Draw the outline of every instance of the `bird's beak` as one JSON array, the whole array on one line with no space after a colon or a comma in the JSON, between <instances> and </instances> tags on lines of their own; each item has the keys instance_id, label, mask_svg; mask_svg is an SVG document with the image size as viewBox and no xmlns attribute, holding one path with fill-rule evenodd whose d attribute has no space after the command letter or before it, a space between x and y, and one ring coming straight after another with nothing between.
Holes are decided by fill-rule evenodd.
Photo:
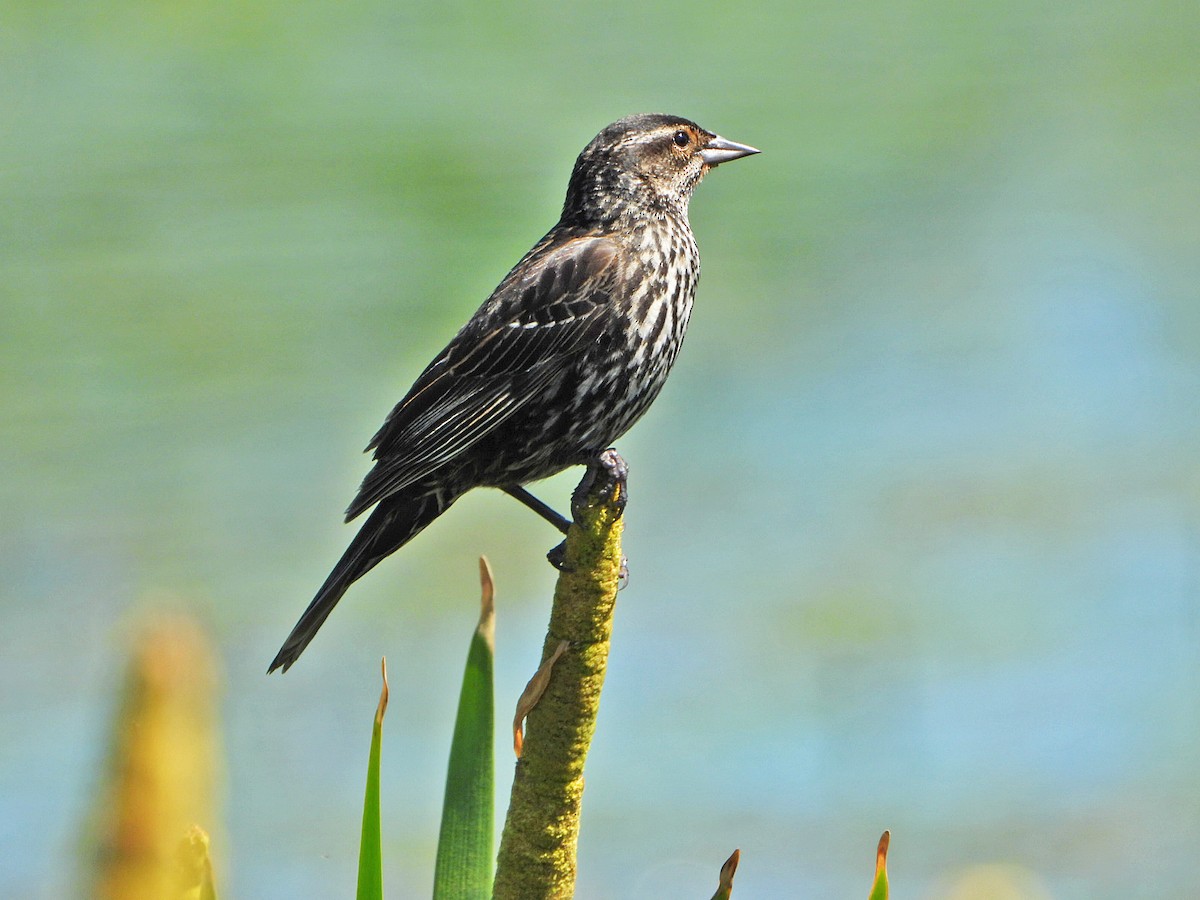
<instances>
[{"instance_id":1,"label":"bird's beak","mask_svg":"<svg viewBox=\"0 0 1200 900\"><path fill-rule=\"evenodd\" d=\"M711 167L740 158L762 152L751 146L737 143L715 135L704 147L700 152L700 156L705 164Z\"/></svg>"}]
</instances>

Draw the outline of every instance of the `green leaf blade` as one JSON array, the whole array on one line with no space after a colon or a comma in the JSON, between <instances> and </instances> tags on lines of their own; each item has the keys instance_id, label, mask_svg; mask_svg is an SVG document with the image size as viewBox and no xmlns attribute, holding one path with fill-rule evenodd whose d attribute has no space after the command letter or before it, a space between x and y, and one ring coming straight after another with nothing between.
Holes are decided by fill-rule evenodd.
<instances>
[{"instance_id":1,"label":"green leaf blade","mask_svg":"<svg viewBox=\"0 0 1200 900\"><path fill-rule=\"evenodd\" d=\"M383 720L388 700L386 660L381 663L383 684L373 726L362 821L357 892L357 900L383 900L380 812L380 762Z\"/></svg>"},{"instance_id":2,"label":"green leaf blade","mask_svg":"<svg viewBox=\"0 0 1200 900\"><path fill-rule=\"evenodd\" d=\"M888 900L889 891L886 862L890 841L890 831L884 831L877 846L876 871L872 889L869 895L869 900Z\"/></svg>"},{"instance_id":3,"label":"green leaf blade","mask_svg":"<svg viewBox=\"0 0 1200 900\"><path fill-rule=\"evenodd\" d=\"M482 612L468 651L450 755L434 879L434 900L488 900L491 896L494 849L494 696L493 674L494 652L494 624L493 583L486 559L481 558Z\"/></svg>"}]
</instances>

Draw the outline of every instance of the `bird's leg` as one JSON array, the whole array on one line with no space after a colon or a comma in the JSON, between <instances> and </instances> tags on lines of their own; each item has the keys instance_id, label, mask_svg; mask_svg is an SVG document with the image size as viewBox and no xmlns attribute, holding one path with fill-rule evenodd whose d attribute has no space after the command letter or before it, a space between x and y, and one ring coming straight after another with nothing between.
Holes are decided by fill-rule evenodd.
<instances>
[{"instance_id":1,"label":"bird's leg","mask_svg":"<svg viewBox=\"0 0 1200 900\"><path fill-rule=\"evenodd\" d=\"M572 514L577 521L581 515L589 494L599 483L606 492L617 492L616 507L620 515L627 502L627 486L628 466L614 448L609 448L597 454L587 462L587 471L572 495ZM519 485L507 485L502 490L535 512L565 535L572 522ZM547 560L557 569L562 569L566 546L564 540L547 553ZM624 587L628 580L627 560L623 557L621 562L620 587Z\"/></svg>"},{"instance_id":2,"label":"bird's leg","mask_svg":"<svg viewBox=\"0 0 1200 900\"><path fill-rule=\"evenodd\" d=\"M505 492L531 509L565 535L569 529L571 521L548 505L534 496L520 485L510 485L502 488ZM562 569L563 559L565 552L565 539L549 551L546 555L549 562L557 569Z\"/></svg>"},{"instance_id":3,"label":"bird's leg","mask_svg":"<svg viewBox=\"0 0 1200 900\"><path fill-rule=\"evenodd\" d=\"M571 525L571 521L537 498L519 485L510 485L502 488L502 490L525 505L555 527L561 533L565 535Z\"/></svg>"}]
</instances>

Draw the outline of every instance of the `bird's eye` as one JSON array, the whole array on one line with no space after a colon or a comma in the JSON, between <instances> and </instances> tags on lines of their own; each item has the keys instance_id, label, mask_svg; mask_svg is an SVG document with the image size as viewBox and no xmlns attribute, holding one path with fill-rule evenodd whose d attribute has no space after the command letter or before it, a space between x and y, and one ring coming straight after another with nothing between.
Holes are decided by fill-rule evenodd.
<instances>
[{"instance_id":1,"label":"bird's eye","mask_svg":"<svg viewBox=\"0 0 1200 900\"><path fill-rule=\"evenodd\" d=\"M673 136L673 141L676 146L682 148L688 146L690 142L690 137L685 130L678 130Z\"/></svg>"}]
</instances>

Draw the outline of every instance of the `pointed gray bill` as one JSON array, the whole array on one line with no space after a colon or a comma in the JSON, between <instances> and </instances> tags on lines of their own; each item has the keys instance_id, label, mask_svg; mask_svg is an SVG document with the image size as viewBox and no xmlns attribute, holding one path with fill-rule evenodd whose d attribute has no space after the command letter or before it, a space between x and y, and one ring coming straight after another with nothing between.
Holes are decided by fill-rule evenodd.
<instances>
[{"instance_id":1,"label":"pointed gray bill","mask_svg":"<svg viewBox=\"0 0 1200 900\"><path fill-rule=\"evenodd\" d=\"M706 165L714 167L720 164L761 152L757 149L748 145L737 143L716 135L700 152L701 158Z\"/></svg>"}]
</instances>

